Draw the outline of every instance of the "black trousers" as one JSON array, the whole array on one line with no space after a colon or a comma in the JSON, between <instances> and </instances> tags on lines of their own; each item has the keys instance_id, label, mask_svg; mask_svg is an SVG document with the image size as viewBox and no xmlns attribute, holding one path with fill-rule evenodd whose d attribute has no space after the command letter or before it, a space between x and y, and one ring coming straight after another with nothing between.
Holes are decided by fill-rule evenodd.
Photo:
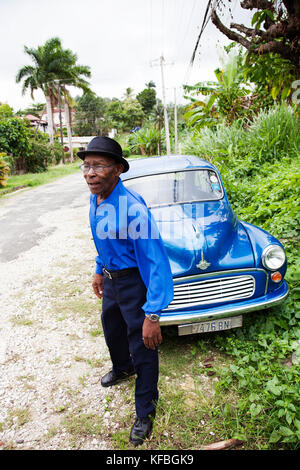
<instances>
[{"instance_id":1,"label":"black trousers","mask_svg":"<svg viewBox=\"0 0 300 470\"><path fill-rule=\"evenodd\" d=\"M157 387L158 377L158 349L153 350L145 348L142 336L142 328L145 317L145 314L141 307L146 302L146 288L141 278L138 269L123 277L111 279L104 277L104 285L102 313L101 317L105 339L110 353L113 369L116 373L134 368L137 375L135 387L135 404L137 416L141 418L146 417L151 413L155 412L156 405L158 398L158 391Z\"/></svg>"}]
</instances>

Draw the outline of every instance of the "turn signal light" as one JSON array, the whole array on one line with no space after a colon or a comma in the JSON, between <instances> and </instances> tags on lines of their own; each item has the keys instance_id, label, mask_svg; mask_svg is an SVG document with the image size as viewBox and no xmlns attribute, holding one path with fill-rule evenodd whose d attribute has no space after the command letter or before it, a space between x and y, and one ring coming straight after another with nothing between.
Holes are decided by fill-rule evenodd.
<instances>
[{"instance_id":1,"label":"turn signal light","mask_svg":"<svg viewBox=\"0 0 300 470\"><path fill-rule=\"evenodd\" d=\"M281 281L282 280L282 276L280 272L274 272L271 276L272 281L277 283Z\"/></svg>"}]
</instances>

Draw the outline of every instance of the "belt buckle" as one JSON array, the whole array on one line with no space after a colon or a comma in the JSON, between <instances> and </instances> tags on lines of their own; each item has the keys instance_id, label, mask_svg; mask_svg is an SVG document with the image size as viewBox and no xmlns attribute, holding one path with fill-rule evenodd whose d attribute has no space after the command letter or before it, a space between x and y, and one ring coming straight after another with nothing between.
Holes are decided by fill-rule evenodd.
<instances>
[{"instance_id":1,"label":"belt buckle","mask_svg":"<svg viewBox=\"0 0 300 470\"><path fill-rule=\"evenodd\" d=\"M103 268L103 271L109 279L113 279L112 276L108 270L105 269L107 268Z\"/></svg>"}]
</instances>

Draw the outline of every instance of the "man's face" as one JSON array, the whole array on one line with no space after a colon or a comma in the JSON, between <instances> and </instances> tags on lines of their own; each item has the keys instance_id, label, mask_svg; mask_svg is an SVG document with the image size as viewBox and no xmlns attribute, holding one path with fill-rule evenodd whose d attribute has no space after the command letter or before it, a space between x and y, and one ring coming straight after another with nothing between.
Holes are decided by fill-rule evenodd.
<instances>
[{"instance_id":1,"label":"man's face","mask_svg":"<svg viewBox=\"0 0 300 470\"><path fill-rule=\"evenodd\" d=\"M105 156L91 154L86 156L84 161L84 165L90 166L95 166L100 165L104 167L100 172L95 172L92 167L87 173L84 173L84 177L92 194L103 194L110 193L114 187L118 180L119 176L123 170L123 166L114 162L114 160L110 158Z\"/></svg>"}]
</instances>

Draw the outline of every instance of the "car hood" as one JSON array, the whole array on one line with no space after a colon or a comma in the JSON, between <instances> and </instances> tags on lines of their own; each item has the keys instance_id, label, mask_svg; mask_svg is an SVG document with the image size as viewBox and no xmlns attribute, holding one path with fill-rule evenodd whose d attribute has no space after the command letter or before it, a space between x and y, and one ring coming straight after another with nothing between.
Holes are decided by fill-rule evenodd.
<instances>
[{"instance_id":1,"label":"car hood","mask_svg":"<svg viewBox=\"0 0 300 470\"><path fill-rule=\"evenodd\" d=\"M252 248L247 233L238 220L229 203L225 200L217 200L219 201L200 202L153 208L151 210L159 229L168 254L173 276L200 274L231 269L254 268L254 260Z\"/></svg>"}]
</instances>

